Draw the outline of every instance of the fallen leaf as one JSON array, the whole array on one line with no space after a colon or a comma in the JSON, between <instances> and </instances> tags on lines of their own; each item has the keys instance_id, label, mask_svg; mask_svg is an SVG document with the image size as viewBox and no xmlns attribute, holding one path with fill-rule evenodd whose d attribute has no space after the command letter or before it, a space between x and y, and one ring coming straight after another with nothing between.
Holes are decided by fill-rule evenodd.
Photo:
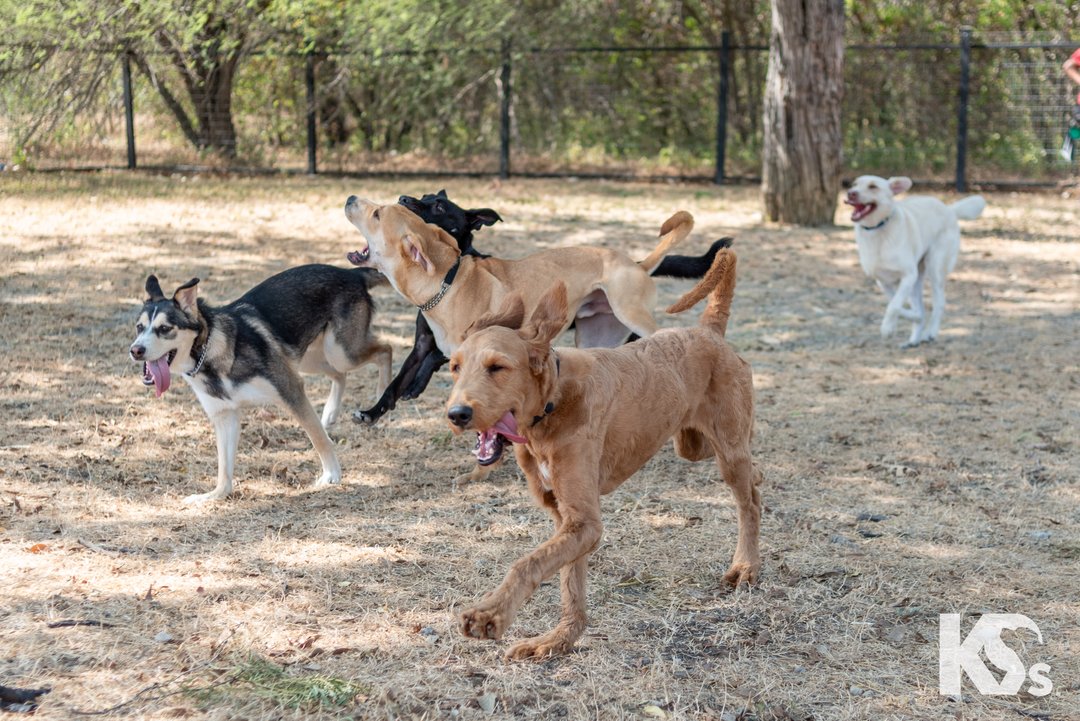
<instances>
[{"instance_id":1,"label":"fallen leaf","mask_svg":"<svg viewBox=\"0 0 1080 721\"><path fill-rule=\"evenodd\" d=\"M31 546L26 549L29 553L38 554L48 550L47 544L42 543L38 543Z\"/></svg>"},{"instance_id":2,"label":"fallen leaf","mask_svg":"<svg viewBox=\"0 0 1080 721\"><path fill-rule=\"evenodd\" d=\"M648 704L642 707L642 713L648 716L661 719L666 719L667 715L665 711L657 706L650 704Z\"/></svg>"},{"instance_id":3,"label":"fallen leaf","mask_svg":"<svg viewBox=\"0 0 1080 721\"><path fill-rule=\"evenodd\" d=\"M497 700L495 694L488 693L477 697L476 701L480 707L486 714L490 715L494 713Z\"/></svg>"}]
</instances>

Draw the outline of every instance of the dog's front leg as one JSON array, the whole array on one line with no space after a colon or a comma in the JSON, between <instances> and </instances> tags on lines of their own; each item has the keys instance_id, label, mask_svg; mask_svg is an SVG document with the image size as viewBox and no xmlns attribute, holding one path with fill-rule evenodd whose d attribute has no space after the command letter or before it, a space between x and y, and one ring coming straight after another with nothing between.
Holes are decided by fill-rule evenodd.
<instances>
[{"instance_id":1,"label":"dog's front leg","mask_svg":"<svg viewBox=\"0 0 1080 721\"><path fill-rule=\"evenodd\" d=\"M538 659L566 653L583 633L587 624L586 605L586 577L588 562L591 553L586 553L571 564L561 567L561 595L562 615L556 627L547 633L521 642L512 646L505 656L509 660Z\"/></svg>"},{"instance_id":2,"label":"dog's front leg","mask_svg":"<svg viewBox=\"0 0 1080 721\"><path fill-rule=\"evenodd\" d=\"M425 357L414 377L408 384L402 397L407 400L414 399L420 396L426 388L435 372L448 362L448 358L444 355L437 348L433 348L431 352Z\"/></svg>"},{"instance_id":3,"label":"dog's front leg","mask_svg":"<svg viewBox=\"0 0 1080 721\"><path fill-rule=\"evenodd\" d=\"M203 494L193 494L182 499L185 504L197 504L225 498L231 493L233 487L234 465L240 432L239 412L235 409L223 409L211 415L216 437L218 466L217 485L213 491Z\"/></svg>"},{"instance_id":4,"label":"dog's front leg","mask_svg":"<svg viewBox=\"0 0 1080 721\"><path fill-rule=\"evenodd\" d=\"M352 417L354 422L367 425L375 424L383 415L395 408L397 400L402 397L403 389L411 385L423 361L434 347L434 338L422 314L418 314L417 327L413 347L403 362L396 376L387 384L380 398L371 408L354 412Z\"/></svg>"},{"instance_id":5,"label":"dog's front leg","mask_svg":"<svg viewBox=\"0 0 1080 721\"><path fill-rule=\"evenodd\" d=\"M597 499L597 511L580 514L567 514L555 535L532 552L512 565L500 586L486 596L474 607L463 612L461 617L463 634L476 638L499 639L512 623L520 607L542 582L564 566L575 565L577 561L586 562L587 556L598 544L602 534L602 525L599 518ZM551 653L556 648L563 649L569 645L563 642L571 635L557 629L548 635L559 634L555 643L542 644L546 653ZM578 585L573 579L573 571L570 571L575 593ZM584 581L583 576L580 583L583 592ZM529 656L523 652L516 657ZM573 630L574 623L566 631Z\"/></svg>"},{"instance_id":6,"label":"dog's front leg","mask_svg":"<svg viewBox=\"0 0 1080 721\"><path fill-rule=\"evenodd\" d=\"M898 319L904 312L904 304L908 299L918 279L917 268L904 275L897 288L893 293L887 306L880 330L883 339L890 337L896 330Z\"/></svg>"}]
</instances>

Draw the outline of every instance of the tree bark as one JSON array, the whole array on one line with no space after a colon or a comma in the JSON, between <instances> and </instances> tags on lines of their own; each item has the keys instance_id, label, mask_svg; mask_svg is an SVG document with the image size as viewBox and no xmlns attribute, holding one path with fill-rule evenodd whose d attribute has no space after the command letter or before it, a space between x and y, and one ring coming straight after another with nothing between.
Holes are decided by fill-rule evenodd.
<instances>
[{"instance_id":1,"label":"tree bark","mask_svg":"<svg viewBox=\"0 0 1080 721\"><path fill-rule=\"evenodd\" d=\"M771 0L772 26L764 108L762 194L767 217L772 220L804 225L825 225L833 222L840 185L842 144L841 105L843 94L843 41L844 9L843 0Z\"/></svg>"}]
</instances>

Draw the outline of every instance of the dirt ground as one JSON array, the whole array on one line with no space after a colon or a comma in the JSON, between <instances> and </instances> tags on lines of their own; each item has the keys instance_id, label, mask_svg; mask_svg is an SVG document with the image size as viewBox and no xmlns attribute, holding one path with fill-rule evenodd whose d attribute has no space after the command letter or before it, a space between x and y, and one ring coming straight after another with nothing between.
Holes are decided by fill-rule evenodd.
<instances>
[{"instance_id":1,"label":"dirt ground","mask_svg":"<svg viewBox=\"0 0 1080 721\"><path fill-rule=\"evenodd\" d=\"M0 685L51 689L36 714L41 719L81 718L81 711L134 718L623 719L1080 719L1080 204L1057 194L989 194L985 216L964 226L963 252L951 282L940 341L909 351L877 335L885 301L858 267L851 225L841 207L833 229L800 229L763 223L755 189L560 181L370 180L7 174L0 181ZM234 498L189 509L179 499L212 488L216 467L212 428L185 383L156 401L127 355L147 273L157 272L168 290L196 275L207 300L224 303L276 271L308 261L339 264L359 238L341 212L349 193L384 202L445 187L462 205L495 207L506 221L478 232L478 248L510 258L561 244L605 244L644 257L661 222L677 208L692 211L698 226L681 251L699 253L716 237L733 234L741 262L729 340L754 369L757 403L755 458L765 473L762 582L750 590L727 592L720 581L735 545L734 506L712 463L689 464L666 449L604 502L605 536L589 567L589 629L572 655L536 663L506 664L500 656L515 640L547 630L558 617L558 582L543 585L501 643L464 639L455 614L496 584L512 561L547 537L550 522L531 502L513 462L481 484L455 486L450 479L470 467L470 439L451 436L442 413L450 377L441 371L424 397L401 406L373 429L344 420L333 429L346 477L342 486L313 492L319 462L300 428L279 409L251 410L243 423ZM1040 626L1043 644L1025 630L1002 636L1026 664L1047 663L1054 690L1047 696L984 696L965 678L962 698L938 693L939 615L962 612L965 635L981 613L1024 613ZM401 362L411 343L415 311L388 288L380 288L376 324ZM349 379L348 410L369 405L377 375L367 367ZM661 279L658 313L691 282ZM308 389L320 407L329 383L312 378ZM699 309L661 322L673 326L694 323Z\"/></svg>"}]
</instances>

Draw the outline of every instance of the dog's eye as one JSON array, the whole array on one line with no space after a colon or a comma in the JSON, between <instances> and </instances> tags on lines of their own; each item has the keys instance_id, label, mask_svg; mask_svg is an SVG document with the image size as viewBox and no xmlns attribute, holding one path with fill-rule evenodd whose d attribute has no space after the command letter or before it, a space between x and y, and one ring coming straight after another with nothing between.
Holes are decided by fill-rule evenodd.
<instances>
[{"instance_id":1,"label":"dog's eye","mask_svg":"<svg viewBox=\"0 0 1080 721\"><path fill-rule=\"evenodd\" d=\"M460 364L456 363L455 363L450 366L451 373L456 375L460 370Z\"/></svg>"},{"instance_id":2,"label":"dog's eye","mask_svg":"<svg viewBox=\"0 0 1080 721\"><path fill-rule=\"evenodd\" d=\"M497 363L493 363L487 366L487 372L492 375L493 375L501 371L505 370L505 367Z\"/></svg>"},{"instance_id":3,"label":"dog's eye","mask_svg":"<svg viewBox=\"0 0 1080 721\"><path fill-rule=\"evenodd\" d=\"M379 220L380 212L378 208L376 208L373 212L373 217L375 220Z\"/></svg>"},{"instance_id":4,"label":"dog's eye","mask_svg":"<svg viewBox=\"0 0 1080 721\"><path fill-rule=\"evenodd\" d=\"M871 190L876 190L877 188L876 184L871 184L867 187Z\"/></svg>"},{"instance_id":5,"label":"dog's eye","mask_svg":"<svg viewBox=\"0 0 1080 721\"><path fill-rule=\"evenodd\" d=\"M136 329L137 333L141 333L145 330L145 326L141 323L137 323L136 325Z\"/></svg>"},{"instance_id":6,"label":"dog's eye","mask_svg":"<svg viewBox=\"0 0 1080 721\"><path fill-rule=\"evenodd\" d=\"M443 214L445 211L443 204L437 201L433 206L433 214Z\"/></svg>"},{"instance_id":7,"label":"dog's eye","mask_svg":"<svg viewBox=\"0 0 1080 721\"><path fill-rule=\"evenodd\" d=\"M159 334L166 334L171 331L173 327L167 324L163 324L156 329Z\"/></svg>"}]
</instances>

